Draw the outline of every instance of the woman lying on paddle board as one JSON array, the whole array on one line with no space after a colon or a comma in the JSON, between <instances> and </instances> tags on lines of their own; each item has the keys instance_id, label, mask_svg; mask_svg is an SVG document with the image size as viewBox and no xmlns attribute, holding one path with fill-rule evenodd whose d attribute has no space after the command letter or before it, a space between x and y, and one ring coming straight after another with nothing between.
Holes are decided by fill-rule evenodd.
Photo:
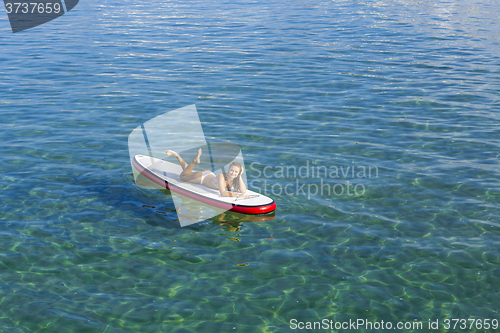
<instances>
[{"instance_id":1,"label":"woman lying on paddle board","mask_svg":"<svg viewBox=\"0 0 500 333\"><path fill-rule=\"evenodd\" d=\"M200 163L200 158L203 150L200 148L197 154L189 164L188 164L181 158L179 154L171 150L164 151L166 155L176 157L183 170L179 177L183 181L197 184L201 184L212 189L219 190L221 196L228 197L237 197L248 198L249 196L245 193L247 190L243 180L241 176L243 172L243 168L239 162L232 162L229 167L228 173L223 172L217 176L209 170L199 171L193 171L194 166Z\"/></svg>"}]
</instances>

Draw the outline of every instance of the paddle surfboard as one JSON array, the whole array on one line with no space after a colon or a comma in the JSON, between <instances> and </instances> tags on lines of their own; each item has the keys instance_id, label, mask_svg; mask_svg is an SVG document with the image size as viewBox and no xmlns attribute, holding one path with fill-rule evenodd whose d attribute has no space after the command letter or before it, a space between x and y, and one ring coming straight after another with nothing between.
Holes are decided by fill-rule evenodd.
<instances>
[{"instance_id":1,"label":"paddle surfboard","mask_svg":"<svg viewBox=\"0 0 500 333\"><path fill-rule=\"evenodd\" d=\"M212 189L199 184L190 183L182 181L179 176L182 171L182 167L178 163L173 163L152 157L143 155L135 155L132 161L134 168L141 174L151 181L171 191L206 204L229 211L245 214L263 214L271 212L275 210L276 204L273 199L253 191L247 190L248 198L223 197L218 190Z\"/></svg>"}]
</instances>

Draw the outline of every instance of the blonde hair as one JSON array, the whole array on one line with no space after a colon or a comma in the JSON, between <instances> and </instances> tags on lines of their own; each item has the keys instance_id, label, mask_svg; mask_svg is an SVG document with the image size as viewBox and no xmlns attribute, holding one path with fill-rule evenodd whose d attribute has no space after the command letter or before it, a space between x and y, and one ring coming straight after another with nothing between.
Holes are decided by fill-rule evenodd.
<instances>
[{"instance_id":1,"label":"blonde hair","mask_svg":"<svg viewBox=\"0 0 500 333\"><path fill-rule=\"evenodd\" d=\"M229 165L229 169L233 166L234 166L238 167L240 171L233 181L233 187L237 192L241 192L240 189L239 177L242 173L243 169L241 164L239 162L235 161L234 161Z\"/></svg>"}]
</instances>

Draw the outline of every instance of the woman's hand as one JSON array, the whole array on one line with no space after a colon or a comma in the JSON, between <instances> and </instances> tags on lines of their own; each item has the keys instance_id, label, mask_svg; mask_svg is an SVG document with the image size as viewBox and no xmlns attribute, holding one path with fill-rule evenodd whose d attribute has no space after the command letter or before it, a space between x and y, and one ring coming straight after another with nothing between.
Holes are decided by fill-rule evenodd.
<instances>
[{"instance_id":1,"label":"woman's hand","mask_svg":"<svg viewBox=\"0 0 500 333\"><path fill-rule=\"evenodd\" d=\"M249 198L249 195L242 193L244 194L240 194L237 196L244 198Z\"/></svg>"}]
</instances>

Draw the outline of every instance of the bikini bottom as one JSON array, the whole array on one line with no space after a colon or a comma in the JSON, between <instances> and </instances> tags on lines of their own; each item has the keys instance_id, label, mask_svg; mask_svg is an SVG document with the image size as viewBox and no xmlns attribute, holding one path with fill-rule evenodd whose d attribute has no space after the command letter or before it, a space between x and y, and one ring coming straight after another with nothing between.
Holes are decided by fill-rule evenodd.
<instances>
[{"instance_id":1,"label":"bikini bottom","mask_svg":"<svg viewBox=\"0 0 500 333\"><path fill-rule=\"evenodd\" d=\"M206 171L203 171L200 184L203 185L204 178L208 175L211 174L215 177L215 174L209 170L204 170Z\"/></svg>"}]
</instances>

